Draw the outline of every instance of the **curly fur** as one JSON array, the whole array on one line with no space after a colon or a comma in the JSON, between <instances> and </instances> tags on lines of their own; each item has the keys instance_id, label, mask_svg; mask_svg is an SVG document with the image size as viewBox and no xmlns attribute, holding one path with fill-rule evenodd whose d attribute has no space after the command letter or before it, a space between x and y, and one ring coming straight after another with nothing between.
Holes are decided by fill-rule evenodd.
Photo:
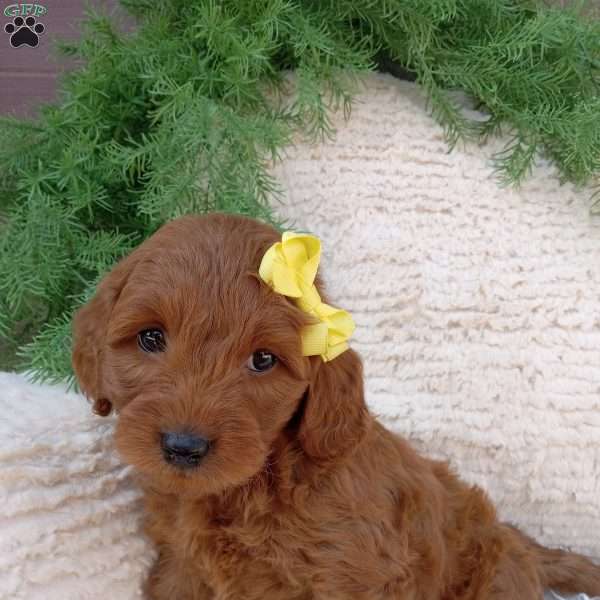
<instances>
[{"instance_id":1,"label":"curly fur","mask_svg":"<svg viewBox=\"0 0 600 600\"><path fill-rule=\"evenodd\" d=\"M146 498L147 531L160 553L146 586L151 600L524 600L541 599L546 586L565 592L600 594L600 569L584 557L538 545L515 528L499 522L491 502L480 488L463 483L445 464L419 456L406 441L385 429L369 412L364 401L361 361L352 349L329 363L300 355L300 331L310 320L286 298L273 292L256 275L264 251L280 237L273 228L244 217L217 214L203 217L188 216L167 224L123 261L102 281L95 296L75 317L73 363L81 386L100 414L118 410L117 447L125 460L135 466ZM159 442L161 432L184 428L214 442L202 464L192 471L181 471L163 461ZM138 331L160 326L168 336L166 352L145 355L135 344ZM256 374L245 368L247 358L258 349L268 349L281 359L272 371Z\"/></svg>"}]
</instances>

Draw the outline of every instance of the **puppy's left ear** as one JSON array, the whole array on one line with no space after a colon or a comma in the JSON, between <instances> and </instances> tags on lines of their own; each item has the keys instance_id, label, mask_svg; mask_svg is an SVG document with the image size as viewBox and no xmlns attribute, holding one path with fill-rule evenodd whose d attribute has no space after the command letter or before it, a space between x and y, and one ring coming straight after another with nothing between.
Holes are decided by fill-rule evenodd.
<instances>
[{"instance_id":1,"label":"puppy's left ear","mask_svg":"<svg viewBox=\"0 0 600 600\"><path fill-rule=\"evenodd\" d=\"M321 460L333 460L351 452L362 440L368 432L373 420L365 404L363 380L362 363L357 353L349 349L331 361L325 362L319 357L311 357L312 377L307 392L306 403L298 434L298 438L305 452L311 457Z\"/></svg>"}]
</instances>

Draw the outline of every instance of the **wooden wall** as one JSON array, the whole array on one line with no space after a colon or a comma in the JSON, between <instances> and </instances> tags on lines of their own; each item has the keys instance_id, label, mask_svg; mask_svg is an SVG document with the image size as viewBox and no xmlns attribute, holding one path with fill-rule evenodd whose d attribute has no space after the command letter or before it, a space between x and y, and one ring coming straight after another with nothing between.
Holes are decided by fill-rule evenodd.
<instances>
[{"instance_id":1,"label":"wooden wall","mask_svg":"<svg viewBox=\"0 0 600 600\"><path fill-rule=\"evenodd\" d=\"M16 48L10 45L10 35L5 32L5 25L13 19L4 15L5 8L15 4L14 0L0 0L0 115L12 114L20 116L34 115L40 103L53 101L56 97L56 86L57 76L61 70L68 67L67 63L58 61L52 42L57 38L64 39L77 39L80 26L80 22L84 14L85 0L36 0L47 9L47 14L36 18L45 26L45 32L39 36L39 43L37 47L22 45ZM103 1L97 0L92 4L111 10L115 9L116 0ZM35 0L25 0L30 4Z\"/></svg>"}]
</instances>

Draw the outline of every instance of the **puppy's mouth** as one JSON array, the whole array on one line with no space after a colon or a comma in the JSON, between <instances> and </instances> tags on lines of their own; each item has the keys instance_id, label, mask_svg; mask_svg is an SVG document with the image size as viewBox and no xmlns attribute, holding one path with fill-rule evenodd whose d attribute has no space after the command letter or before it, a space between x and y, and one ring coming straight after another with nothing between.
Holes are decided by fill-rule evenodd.
<instances>
[{"instance_id":1,"label":"puppy's mouth","mask_svg":"<svg viewBox=\"0 0 600 600\"><path fill-rule=\"evenodd\" d=\"M268 451L257 422L249 417L221 412L216 414L200 410L189 412L176 405L165 403L163 399L141 398L129 403L120 413L115 434L117 448L124 461L135 467L142 480L153 489L193 497L216 493L232 486L241 485L260 470Z\"/></svg>"}]
</instances>

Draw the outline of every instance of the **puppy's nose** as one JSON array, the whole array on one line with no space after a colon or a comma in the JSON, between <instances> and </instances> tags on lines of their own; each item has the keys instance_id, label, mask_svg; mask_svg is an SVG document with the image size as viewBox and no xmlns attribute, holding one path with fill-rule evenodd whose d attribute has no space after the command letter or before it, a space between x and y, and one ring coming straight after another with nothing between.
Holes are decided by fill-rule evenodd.
<instances>
[{"instance_id":1,"label":"puppy's nose","mask_svg":"<svg viewBox=\"0 0 600 600\"><path fill-rule=\"evenodd\" d=\"M161 433L161 446L164 458L168 463L181 468L192 468L198 466L209 450L209 441L199 436L189 433L171 432Z\"/></svg>"}]
</instances>

